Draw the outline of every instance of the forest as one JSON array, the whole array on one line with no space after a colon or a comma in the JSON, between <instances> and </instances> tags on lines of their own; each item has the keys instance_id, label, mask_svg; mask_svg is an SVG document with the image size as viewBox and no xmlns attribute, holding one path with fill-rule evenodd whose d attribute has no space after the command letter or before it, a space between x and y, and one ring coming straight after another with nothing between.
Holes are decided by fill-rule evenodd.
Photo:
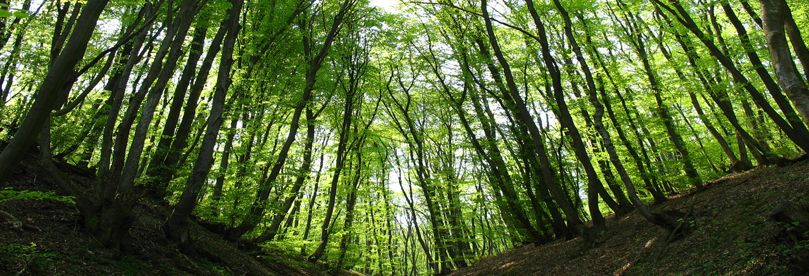
<instances>
[{"instance_id":1,"label":"forest","mask_svg":"<svg viewBox=\"0 0 809 276\"><path fill-rule=\"evenodd\" d=\"M708 190L709 180L758 168L787 165L806 157L809 144L809 6L804 0L99 0L0 0L0 189L7 193L24 193L10 184L24 176L23 169L35 165L60 193L69 196L78 213L78 227L102 249L128 253L137 247L141 206L157 206L166 212L155 222L161 242L189 252L202 241L194 231L199 224L238 247L281 251L330 268L372 275L444 275L521 246L549 244L577 238L592 249L608 239L608 219L636 214L674 240L689 235L694 212L655 208L675 196ZM809 230L807 219L794 224ZM0 216L14 218L0 206ZM797 212L809 219L809 208Z\"/></svg>"}]
</instances>

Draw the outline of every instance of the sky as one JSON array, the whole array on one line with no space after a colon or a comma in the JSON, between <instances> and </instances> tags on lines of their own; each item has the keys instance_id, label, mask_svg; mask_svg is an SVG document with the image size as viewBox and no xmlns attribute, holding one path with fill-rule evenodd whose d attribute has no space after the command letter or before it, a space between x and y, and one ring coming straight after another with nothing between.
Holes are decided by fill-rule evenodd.
<instances>
[{"instance_id":1,"label":"sky","mask_svg":"<svg viewBox=\"0 0 809 276\"><path fill-rule=\"evenodd\" d=\"M398 9L396 7L399 5L400 1L398 0L370 0L370 5L376 7L378 7L385 11L390 12L394 12Z\"/></svg>"}]
</instances>

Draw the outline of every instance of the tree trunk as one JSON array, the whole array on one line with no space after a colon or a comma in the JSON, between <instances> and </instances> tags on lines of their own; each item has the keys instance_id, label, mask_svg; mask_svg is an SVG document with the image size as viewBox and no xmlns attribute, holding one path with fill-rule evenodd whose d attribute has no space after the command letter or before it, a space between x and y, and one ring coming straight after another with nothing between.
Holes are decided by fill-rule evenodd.
<instances>
[{"instance_id":1,"label":"tree trunk","mask_svg":"<svg viewBox=\"0 0 809 276\"><path fill-rule=\"evenodd\" d=\"M709 119L705 114L694 92L688 89L689 98L701 121L709 132L717 141L723 151L730 161L731 166L734 166L738 164L739 160L734 153L725 139L713 125ZM661 51L669 62L675 62L670 52L664 44L662 38L658 38L658 45ZM688 81L685 74L680 69L675 67L675 72L681 81L686 82ZM712 93L711 88L704 80L704 78L700 77L701 83L707 93ZM699 75L699 68L694 67L697 75ZM693 133L693 128L686 118L686 120ZM707 161L711 162L711 166L715 168L709 157ZM685 120L685 114L681 111L682 114ZM740 166L749 166L749 164Z\"/></svg>"},{"instance_id":2,"label":"tree trunk","mask_svg":"<svg viewBox=\"0 0 809 276\"><path fill-rule=\"evenodd\" d=\"M145 84L142 89L150 89L146 95L146 101L141 111L131 142L123 167L112 172L120 175L112 179L118 181L118 193L128 193L132 187L139 171L141 158L144 150L144 143L157 106L166 87L173 74L179 58L182 52L182 46L191 24L196 14L199 10L198 3L193 0L186 0L181 4L180 11L180 17L173 23L178 26L176 32L171 37L166 63L153 68L158 68L160 72L151 88ZM154 63L160 63L158 59ZM164 45L168 42L169 41L164 41Z\"/></svg>"},{"instance_id":3,"label":"tree trunk","mask_svg":"<svg viewBox=\"0 0 809 276\"><path fill-rule=\"evenodd\" d=\"M485 113L482 110L478 94L474 87L470 69L464 53L464 57L460 62L464 76L464 84L467 90L465 93L471 94L473 104L477 117L480 121L487 140L483 143L478 139L471 127L462 105L463 98L467 95L462 96L462 99L456 99L444 81L440 74L436 65L432 66L434 74L440 78L442 87L445 93L452 103L453 108L456 112L473 146L480 157L486 161L490 177L496 183L495 187L508 196L505 199L509 208L508 212L512 213L519 224L523 235L528 235L531 239L538 240L544 240L530 223L522 208L517 201L518 196L513 187L513 182L496 140L494 132L491 128L492 124ZM538 203L532 196L532 202L535 214L543 211L538 207ZM528 191L531 191L530 187L530 183L527 179L524 182Z\"/></svg>"},{"instance_id":4,"label":"tree trunk","mask_svg":"<svg viewBox=\"0 0 809 276\"><path fill-rule=\"evenodd\" d=\"M324 221L321 227L321 239L316 250L308 259L313 262L321 258L325 251L330 235L330 223L332 219L337 198L337 190L340 177L344 168L347 157L346 151L347 151L349 136L349 130L352 118L354 112L353 107L354 97L346 98L346 101L343 111L342 126L339 134L338 147L335 157L336 161L329 191L329 197Z\"/></svg>"},{"instance_id":5,"label":"tree trunk","mask_svg":"<svg viewBox=\"0 0 809 276\"><path fill-rule=\"evenodd\" d=\"M696 52L687 39L678 33L675 33L675 37L678 42L685 52L691 67L697 71L697 75L708 93L736 131L737 134L743 137L744 142L749 145L754 155L758 159L760 163L767 163L765 157L771 155L766 147L744 129L741 125L729 100L727 93L713 87L709 86L709 82L705 71L700 69L698 65L698 57ZM743 104L744 110L748 110L747 106L745 100ZM751 122L755 122L754 118Z\"/></svg>"},{"instance_id":6,"label":"tree trunk","mask_svg":"<svg viewBox=\"0 0 809 276\"><path fill-rule=\"evenodd\" d=\"M806 55L805 45L798 41L796 43L795 38L800 38L800 35L792 35L797 30L797 26L794 26L794 20L790 20L792 17L786 2L782 0L760 0L762 8L762 16L763 26L772 59L772 62L781 85L805 123L809 123L809 91L796 66L790 51L785 30L789 21L790 31L793 45L798 45L797 53ZM726 10L730 8L725 2ZM801 59L801 63L809 60ZM793 121L793 125L798 124ZM803 45L803 49L799 46Z\"/></svg>"},{"instance_id":7,"label":"tree trunk","mask_svg":"<svg viewBox=\"0 0 809 276\"><path fill-rule=\"evenodd\" d=\"M110 76L105 89L110 91L110 95L106 103L108 109L102 135L100 149L100 159L96 166L98 171L96 173L99 178L105 178L109 174L113 145L114 131L118 116L122 107L125 91L134 67L142 58L141 52L148 33L148 28L143 28L130 43L125 44L121 53L124 54L120 60L118 66L112 75ZM147 18L154 14L156 9L152 4L147 2L140 11L139 17ZM148 45L144 48L151 48ZM147 44L151 44L150 40Z\"/></svg>"},{"instance_id":8,"label":"tree trunk","mask_svg":"<svg viewBox=\"0 0 809 276\"><path fill-rule=\"evenodd\" d=\"M762 1L763 28L766 35L776 73L781 83L781 87L773 80L751 43L744 26L738 18L727 0L723 0L722 5L724 11L730 21L737 30L748 57L767 88L793 128L799 131L808 132L804 123L809 123L809 93L792 59L784 29L789 10L784 1L774 1L766 0ZM794 105L794 110L782 93L780 88L782 88ZM804 119L802 123L795 111Z\"/></svg>"},{"instance_id":9,"label":"tree trunk","mask_svg":"<svg viewBox=\"0 0 809 276\"><path fill-rule=\"evenodd\" d=\"M74 67L80 62L85 53L86 48L101 13L109 0L88 0L77 21L72 35L61 52L53 61L44 80L36 93L34 102L24 121L9 142L0 153L0 179L4 179L12 167L18 163L22 157L31 147L35 142L37 137L46 123L58 100L58 93L66 87L70 87L75 81Z\"/></svg>"},{"instance_id":10,"label":"tree trunk","mask_svg":"<svg viewBox=\"0 0 809 276\"><path fill-rule=\"evenodd\" d=\"M707 47L709 51L727 70L731 75L736 83L743 86L748 92L754 101L796 145L805 151L809 149L809 133L794 127L777 112L755 86L745 77L728 56L724 55L709 38L698 28L696 24L687 12L680 6L675 3L675 8L672 8L658 0L652 0L657 6L666 10L670 13L684 26L690 31Z\"/></svg>"},{"instance_id":11,"label":"tree trunk","mask_svg":"<svg viewBox=\"0 0 809 276\"><path fill-rule=\"evenodd\" d=\"M354 211L357 199L357 193L359 188L360 182L363 178L362 176L364 163L362 161L361 145L355 149L356 155L357 169L353 172L354 177L349 184L349 193L346 199L346 212L343 227L346 232L341 238L339 245L339 253L337 263L335 269L351 269L351 267L344 267L344 264L348 247L349 239L353 238L353 231Z\"/></svg>"},{"instance_id":12,"label":"tree trunk","mask_svg":"<svg viewBox=\"0 0 809 276\"><path fill-rule=\"evenodd\" d=\"M650 173L645 165L643 160L633 146L620 124L613 109L609 98L606 93L606 89L602 86L599 91L601 97L602 105L605 109L607 114L615 129L623 145L626 147L627 151L634 161L647 190L651 193L656 203L661 203L667 199L654 184L654 176ZM600 53L594 49L589 50L603 70L609 81L615 88L616 94L620 95L618 88L607 68ZM581 19L585 24L585 36L587 45L593 45L592 39L590 33L590 29L585 20ZM627 115L631 126L635 124L628 112ZM644 152L644 156L646 156L644 146L641 141L639 145ZM625 106L623 98L621 97L622 105ZM608 153L609 155L609 148L607 148ZM614 164L618 168L618 164Z\"/></svg>"},{"instance_id":13,"label":"tree trunk","mask_svg":"<svg viewBox=\"0 0 809 276\"><path fill-rule=\"evenodd\" d=\"M238 117L234 117L231 121L226 140L225 145L220 162L218 175L217 175L211 198L211 206L212 214L216 217L218 217L220 213L220 206L224 185L228 172L229 162L234 139L237 129L239 120Z\"/></svg>"},{"instance_id":14,"label":"tree trunk","mask_svg":"<svg viewBox=\"0 0 809 276\"><path fill-rule=\"evenodd\" d=\"M605 199L610 196L604 196L603 187L597 174L592 164L580 134L573 120L566 102L564 98L564 94L562 85L561 74L552 55L544 25L541 20L534 7L532 0L527 0L526 2L534 22L539 32L539 41L544 62L545 67L551 77L553 94L557 106L559 119L561 125L565 132L570 136L575 155L584 168L587 177L588 197L588 206L594 227L596 231L601 231L605 225L605 221L598 205L598 196L600 192ZM516 93L516 85L511 89ZM494 35L490 29L490 35ZM507 71L505 64L503 69ZM506 74L508 80L509 73Z\"/></svg>"},{"instance_id":15,"label":"tree trunk","mask_svg":"<svg viewBox=\"0 0 809 276\"><path fill-rule=\"evenodd\" d=\"M276 235L287 213L287 212L298 197L302 186L309 176L311 170L313 146L315 135L315 119L311 108L306 108L307 134L304 146L303 155L303 160L299 169L294 183L290 189L288 197L282 202L278 213L273 216L269 228L266 229L265 232L254 240L256 242L262 242L272 240Z\"/></svg>"},{"instance_id":16,"label":"tree trunk","mask_svg":"<svg viewBox=\"0 0 809 276\"><path fill-rule=\"evenodd\" d=\"M413 222L418 241L425 255L428 267L431 268L434 274L440 274L440 270L439 266L435 261L427 244L419 228L415 209L413 201L412 185L409 186L410 195L405 191L403 183L401 165L399 158L398 153L394 152L394 157L398 171L397 172L399 186L404 196L410 210L408 219ZM412 182L408 180L408 184L411 184ZM413 254L415 256L415 249Z\"/></svg>"},{"instance_id":17,"label":"tree trunk","mask_svg":"<svg viewBox=\"0 0 809 276\"><path fill-rule=\"evenodd\" d=\"M196 205L202 186L206 181L209 172L214 160L214 148L217 142L217 137L223 120L222 116L224 111L226 95L232 83L230 75L233 62L233 54L240 27L239 20L244 0L230 0L231 6L228 12L228 16L223 24L227 29L227 35L223 43L222 54L212 103L203 140L198 157L194 164L191 175L181 196L164 226L164 230L168 238L183 245L189 243L188 220Z\"/></svg>"},{"instance_id":18,"label":"tree trunk","mask_svg":"<svg viewBox=\"0 0 809 276\"><path fill-rule=\"evenodd\" d=\"M302 239L304 241L308 241L314 209L319 187L320 179L324 164L325 148L328 141L331 135L327 135L323 142L319 159L318 171L317 172L314 181L314 186L310 195L307 212L306 222ZM301 249L301 255L306 255L306 244Z\"/></svg>"},{"instance_id":19,"label":"tree trunk","mask_svg":"<svg viewBox=\"0 0 809 276\"><path fill-rule=\"evenodd\" d=\"M304 53L307 58L308 65L302 97L300 101L296 104L286 140L284 142L273 165L269 175L260 185L253 203L241 223L231 231L230 237L235 239L254 229L264 214L271 187L274 182L279 175L287 159L289 150L296 139L296 135L300 124L300 118L304 108L309 104L315 87L317 74L331 47L337 35L341 28L343 21L353 7L353 1L343 1L338 12L334 17L329 31L325 39L318 52L314 52L312 37L306 36L303 37Z\"/></svg>"},{"instance_id":20,"label":"tree trunk","mask_svg":"<svg viewBox=\"0 0 809 276\"><path fill-rule=\"evenodd\" d=\"M206 19L202 23L197 25L195 29L186 63L172 97L171 104L165 123L154 153L150 159L146 173L147 177L159 176L158 171L170 169L164 167L164 162L169 152L175 133L181 113L186 94L195 74L196 68L202 52L208 28ZM161 197L164 195L165 186L150 181L155 193ZM164 181L167 179L156 179L159 181ZM193 98L189 100L197 101Z\"/></svg>"},{"instance_id":21,"label":"tree trunk","mask_svg":"<svg viewBox=\"0 0 809 276\"><path fill-rule=\"evenodd\" d=\"M182 163L182 154L188 143L189 138L194 133L193 128L193 123L197 116L196 112L198 105L200 96L209 76L214 61L222 47L222 43L227 31L226 26L221 24L211 42L205 57L191 85L181 119L165 158L160 165L155 168L152 175L147 174L156 185L152 187L157 195L161 195L172 178L177 166Z\"/></svg>"},{"instance_id":22,"label":"tree trunk","mask_svg":"<svg viewBox=\"0 0 809 276\"><path fill-rule=\"evenodd\" d=\"M533 152L538 161L537 172L556 202L561 208L566 216L569 233L575 233L580 234L583 228L583 224L579 218L575 209L570 202L560 183L556 181L556 176L552 170L550 161L545 148L544 141L540 132L533 120L529 112L525 103L519 94L513 80L507 80L514 77L510 74L506 74L507 82L512 83L508 89L509 95L514 101L514 106L517 112L516 116L521 123L526 127L530 136L530 142L525 144L529 147L529 152ZM485 3L481 4L484 13L484 17L487 27L488 38L493 47L497 44L496 39L493 34L493 29ZM507 63L500 53L498 59L505 72L507 67ZM499 46L497 52L499 52Z\"/></svg>"}]
</instances>

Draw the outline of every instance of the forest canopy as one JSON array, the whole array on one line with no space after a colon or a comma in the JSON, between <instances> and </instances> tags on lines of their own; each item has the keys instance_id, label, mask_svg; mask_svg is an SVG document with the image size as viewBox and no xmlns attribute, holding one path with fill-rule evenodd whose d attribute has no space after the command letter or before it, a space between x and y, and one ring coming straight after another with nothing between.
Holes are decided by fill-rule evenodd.
<instances>
[{"instance_id":1,"label":"forest canopy","mask_svg":"<svg viewBox=\"0 0 809 276\"><path fill-rule=\"evenodd\" d=\"M75 196L83 227L106 247L125 250L132 222L132 206L146 199L159 201L171 210L162 227L167 239L180 245L196 242L188 236L190 220L218 225L229 240L278 248L338 267L370 274L444 274L519 245L579 237L596 242L605 230L605 217L637 211L650 223L678 234L682 214L653 212L648 206L666 201L668 196L703 187L706 180L762 165L779 164L809 151L809 36L809 6L801 0L431 0L417 1L349 0L0 0L0 188L15 166L33 152L61 188ZM89 188L60 175L56 161L91 170L95 180Z\"/></svg>"}]
</instances>

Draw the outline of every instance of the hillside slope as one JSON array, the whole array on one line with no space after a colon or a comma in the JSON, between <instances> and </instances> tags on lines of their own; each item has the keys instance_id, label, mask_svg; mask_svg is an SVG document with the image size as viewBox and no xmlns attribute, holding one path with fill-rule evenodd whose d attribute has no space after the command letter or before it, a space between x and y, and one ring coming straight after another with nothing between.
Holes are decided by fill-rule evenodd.
<instances>
[{"instance_id":1,"label":"hillside slope","mask_svg":"<svg viewBox=\"0 0 809 276\"><path fill-rule=\"evenodd\" d=\"M809 271L809 241L805 240L796 242L783 235L784 226L769 219L770 214L779 204L787 202L805 206L809 203L809 161L803 161L786 166L757 168L746 172L729 175L709 183L705 190L672 198L667 202L654 207L654 211L675 210L691 214L688 221L694 229L681 240L667 242L667 232L652 225L635 212L620 218L611 218L608 222L608 231L603 242L594 248L585 249L580 238L543 245L528 245L514 249L501 255L484 258L477 265L453 273L457 275L619 275L715 274L730 275L806 275Z\"/></svg>"},{"instance_id":2,"label":"hillside slope","mask_svg":"<svg viewBox=\"0 0 809 276\"><path fill-rule=\"evenodd\" d=\"M141 200L132 211L137 219L130 231L132 238L131 247L124 253L111 251L99 246L92 236L81 230L80 215L71 198L57 189L52 180L46 177L43 168L32 160L27 160L15 169L9 181L2 183L0 191L0 275L323 275L328 268L306 262L301 256L284 254L279 252L268 253L259 249L247 250L238 247L215 233L196 223L192 223L193 248L182 250L165 239L161 227L169 209L162 204ZM57 164L64 175L82 185L89 185L91 173L84 169L65 164Z\"/></svg>"}]
</instances>

